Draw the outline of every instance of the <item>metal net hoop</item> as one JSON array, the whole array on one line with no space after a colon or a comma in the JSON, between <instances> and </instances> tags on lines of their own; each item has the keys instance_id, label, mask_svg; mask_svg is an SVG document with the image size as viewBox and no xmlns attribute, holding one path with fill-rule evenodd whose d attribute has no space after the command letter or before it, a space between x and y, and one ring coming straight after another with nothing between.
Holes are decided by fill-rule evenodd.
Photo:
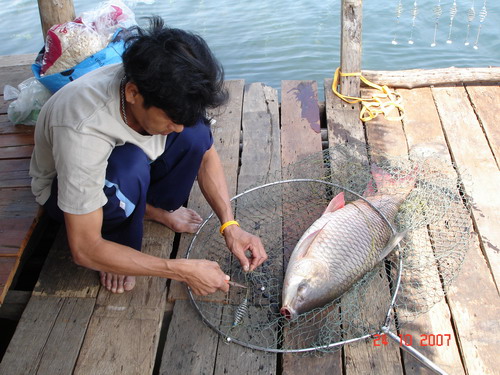
<instances>
[{"instance_id":1,"label":"metal net hoop","mask_svg":"<svg viewBox=\"0 0 500 375\"><path fill-rule=\"evenodd\" d=\"M230 320L222 318L219 322L212 314L212 309L206 307L207 301L203 297L195 296L188 287L188 292L191 302L205 323L228 342L233 342L252 349L278 353L305 353L315 351L331 351L347 343L356 341L365 337L326 343L313 342L308 345L296 343L294 347L286 347L282 341L286 341L286 337L275 337L276 347L263 346L256 342L252 343L252 335L235 334L235 314L242 301L241 295L246 292L238 292L234 295L228 294L223 300L217 298L215 304L220 303L228 310L232 310L233 314L229 316ZM336 313L331 314L328 311L339 302L338 299L322 308L314 310L300 317L298 322L289 322L278 314L279 309L275 299L269 296L269 307L261 303L261 298L253 307L258 309L269 308L272 312L272 318L267 314L268 324L262 325L262 321L252 327L259 330L263 328L269 330L268 335L279 334L286 336L287 332L300 331L301 321L308 325L312 322L317 325L318 316L332 314L336 319ZM317 185L332 191L343 191L356 199L360 199L370 206L381 218L394 235L397 231L387 218L368 200L358 193L335 183L317 179L288 179L257 186L233 197L230 201L237 203L239 199L251 194L258 194L259 190L264 190L282 185L299 184ZM236 260L232 259L231 264L231 269L222 269L231 275L231 280L237 280L244 283L250 287L255 286L255 279L262 279L257 281L258 285L264 278L271 287L271 291L274 283L274 293L279 302L281 297L277 286L281 289L285 269L277 274L273 273L263 278L259 275L255 277L245 275ZM213 221L218 224L213 212L202 224L189 246L186 257L190 257L195 246L198 236L204 231L204 227ZM398 261L396 285L400 284L401 272L401 258L398 254ZM392 301L384 317L388 317L390 313L398 287L395 286ZM299 333L298 338L293 338L294 334L287 333L293 341L302 341L302 333ZM365 278L364 284L375 274L372 270ZM264 292L266 287L260 286L260 292ZM325 321L325 316L318 321ZM275 251L271 251L274 259ZM287 262L286 255L283 260ZM315 329L314 327L305 330Z\"/></svg>"}]
</instances>

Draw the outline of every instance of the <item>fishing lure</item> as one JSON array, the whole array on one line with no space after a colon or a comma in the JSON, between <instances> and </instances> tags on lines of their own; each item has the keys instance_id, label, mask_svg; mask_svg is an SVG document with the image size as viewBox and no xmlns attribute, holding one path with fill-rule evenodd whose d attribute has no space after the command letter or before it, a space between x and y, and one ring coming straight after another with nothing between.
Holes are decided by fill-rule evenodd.
<instances>
[{"instance_id":1,"label":"fishing lure","mask_svg":"<svg viewBox=\"0 0 500 375\"><path fill-rule=\"evenodd\" d=\"M234 320L232 326L234 327L238 325L242 322L243 318L248 315L248 298L245 297L241 303L237 308L235 311L234 316Z\"/></svg>"}]
</instances>

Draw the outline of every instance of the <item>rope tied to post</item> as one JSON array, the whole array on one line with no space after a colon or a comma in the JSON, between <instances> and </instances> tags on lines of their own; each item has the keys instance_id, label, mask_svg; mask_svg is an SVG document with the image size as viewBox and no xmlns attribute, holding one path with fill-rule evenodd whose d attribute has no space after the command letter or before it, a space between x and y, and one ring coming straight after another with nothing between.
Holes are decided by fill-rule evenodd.
<instances>
[{"instance_id":1,"label":"rope tied to post","mask_svg":"<svg viewBox=\"0 0 500 375\"><path fill-rule=\"evenodd\" d=\"M385 85L381 86L367 80L360 72L352 73L342 73L339 66L335 72L332 85L332 90L339 98L348 103L351 104L361 103L360 120L366 122L375 118L380 114L384 115L389 121L399 121L403 119L404 115L404 109L402 96L394 90L392 90ZM339 80L341 76L344 77L358 77L368 86L380 91L380 93L373 94L371 98L362 98L349 96L341 94L337 89L339 84ZM399 111L399 116L390 116L390 114L395 109Z\"/></svg>"}]
</instances>

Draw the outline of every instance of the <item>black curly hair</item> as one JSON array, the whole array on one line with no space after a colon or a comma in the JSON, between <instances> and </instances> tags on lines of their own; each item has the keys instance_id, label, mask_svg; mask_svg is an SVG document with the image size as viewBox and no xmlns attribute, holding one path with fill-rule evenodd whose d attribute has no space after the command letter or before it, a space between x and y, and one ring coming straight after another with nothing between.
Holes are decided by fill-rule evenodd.
<instances>
[{"instance_id":1,"label":"black curly hair","mask_svg":"<svg viewBox=\"0 0 500 375\"><path fill-rule=\"evenodd\" d=\"M162 109L174 122L188 127L193 125L201 118L206 119L206 109L215 108L227 101L228 94L224 86L224 71L222 66L214 56L203 38L190 32L165 26L163 20L157 16L149 18L150 25L149 29L134 27L126 41L126 49L123 55L123 62L126 79L136 84L140 93L144 99L144 106L148 108L153 106Z\"/></svg>"}]
</instances>

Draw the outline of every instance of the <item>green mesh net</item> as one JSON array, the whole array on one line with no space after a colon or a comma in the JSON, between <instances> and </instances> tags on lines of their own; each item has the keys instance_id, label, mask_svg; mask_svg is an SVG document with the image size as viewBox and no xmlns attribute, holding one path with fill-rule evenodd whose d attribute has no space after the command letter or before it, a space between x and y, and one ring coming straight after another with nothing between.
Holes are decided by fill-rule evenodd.
<instances>
[{"instance_id":1,"label":"green mesh net","mask_svg":"<svg viewBox=\"0 0 500 375\"><path fill-rule=\"evenodd\" d=\"M469 210L470 202L463 190L463 184L452 166L432 158L413 160L386 158L376 164L397 180L416 175L416 185L400 207L394 222L386 224L394 231L407 231L407 235L393 253L367 273L344 294L324 307L303 314L291 322L280 314L283 281L289 257L299 239L311 224L322 214L332 197L343 191L347 202L362 199L365 190L373 178L369 162L353 156L352 152L337 148L310 155L284 168L265 184L259 185L233 198L232 202L236 219L242 227L260 237L269 256L268 262L249 274L243 272L239 263L227 250L224 240L218 232L220 223L213 213L204 223L191 242L187 257L209 259L219 263L223 271L230 275L232 280L245 285L246 289L232 287L228 294L220 292L203 298L189 293L194 306L204 321L227 341L264 351L318 353L336 350L346 343L369 337L388 325L398 328L428 310L445 296L447 288L458 273L471 240L472 224ZM402 194L397 185L391 186L390 195Z\"/></svg>"}]
</instances>

